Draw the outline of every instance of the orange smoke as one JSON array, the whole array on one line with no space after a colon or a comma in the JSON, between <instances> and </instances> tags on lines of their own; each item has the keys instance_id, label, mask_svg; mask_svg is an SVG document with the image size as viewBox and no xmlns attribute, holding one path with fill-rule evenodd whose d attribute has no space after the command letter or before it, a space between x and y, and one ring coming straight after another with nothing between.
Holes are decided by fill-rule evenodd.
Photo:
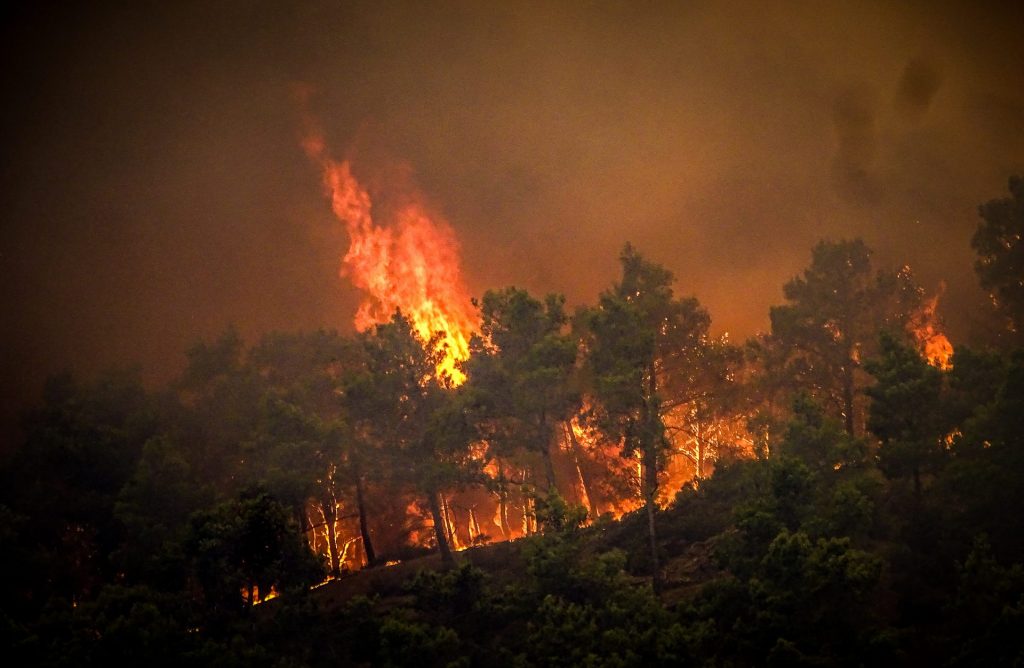
<instances>
[{"instance_id":1,"label":"orange smoke","mask_svg":"<svg viewBox=\"0 0 1024 668\"><path fill-rule=\"evenodd\" d=\"M426 341L438 333L445 350L445 357L438 370L448 375L454 384L460 384L465 378L456 365L469 356L468 339L476 323L476 317L461 277L459 247L452 230L446 222L430 216L418 200L402 205L384 226L374 223L371 196L354 177L348 161L337 162L326 154L325 143L317 132L308 132L302 144L308 156L322 167L324 185L336 217L345 224L351 243L343 259L341 273L367 294L355 316L355 326L360 331L389 320L398 309L411 320L419 335Z\"/></svg>"}]
</instances>

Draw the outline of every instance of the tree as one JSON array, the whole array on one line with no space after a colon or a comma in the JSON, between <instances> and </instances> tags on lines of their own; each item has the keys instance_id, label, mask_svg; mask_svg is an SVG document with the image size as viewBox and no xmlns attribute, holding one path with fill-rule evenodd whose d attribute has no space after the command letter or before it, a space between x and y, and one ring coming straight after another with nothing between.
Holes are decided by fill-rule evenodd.
<instances>
[{"instance_id":1,"label":"tree","mask_svg":"<svg viewBox=\"0 0 1024 668\"><path fill-rule=\"evenodd\" d=\"M994 305L1006 316L1010 331L1019 336L1024 329L1024 237L1024 176L1011 176L1009 180L1010 197L988 201L978 208L982 220L970 243L979 256L974 266L982 287L988 291Z\"/></svg>"},{"instance_id":2,"label":"tree","mask_svg":"<svg viewBox=\"0 0 1024 668\"><path fill-rule=\"evenodd\" d=\"M338 528L341 508L349 501L355 507L364 554L369 565L375 564L376 556L369 527L366 495L367 445L357 437L349 422L343 397L344 372L358 367L360 350L352 341L341 337L335 332L319 331L307 334L266 336L250 353L250 362L267 386L255 435L260 456L253 458L261 469L260 478L281 498L290 502L304 521L307 503L312 499L312 510L320 516L322 522L308 521L310 530L324 529L333 576L340 575L343 557L339 543Z\"/></svg>"},{"instance_id":3,"label":"tree","mask_svg":"<svg viewBox=\"0 0 1024 668\"><path fill-rule=\"evenodd\" d=\"M571 382L575 367L576 345L572 337L563 330L568 321L564 311L564 297L549 294L543 303L531 297L526 291L511 287L504 290L486 292L480 303L482 333L471 340L471 356L465 365L468 387L481 407L480 416L488 441L501 454L511 454L520 449L540 456L548 489L555 489L556 483L550 448L560 423L570 419L579 403L579 397Z\"/></svg>"},{"instance_id":4,"label":"tree","mask_svg":"<svg viewBox=\"0 0 1024 668\"><path fill-rule=\"evenodd\" d=\"M362 436L379 443L386 467L399 484L411 486L428 505L433 522L438 548L446 565L453 562L439 496L443 489L471 480L479 463L472 460L469 446L475 435L460 393L447 386L446 378L438 373L437 368L443 354L440 336L423 342L410 321L397 311L392 320L360 336L366 352L364 366L346 380L346 393L356 428Z\"/></svg>"},{"instance_id":5,"label":"tree","mask_svg":"<svg viewBox=\"0 0 1024 668\"><path fill-rule=\"evenodd\" d=\"M734 456L746 448L741 444L746 438L746 417L744 409L744 397L735 375L742 362L742 352L723 337L719 339L707 339L683 369L677 369L668 381L665 393L667 399L666 432L676 451L692 464L694 478L703 479L709 474L708 465L723 456Z\"/></svg>"},{"instance_id":6,"label":"tree","mask_svg":"<svg viewBox=\"0 0 1024 668\"><path fill-rule=\"evenodd\" d=\"M943 372L925 361L914 349L886 332L881 337L881 354L879 358L867 361L866 368L876 379L876 384L866 389L872 401L867 427L883 442L879 452L879 465L887 476L897 478L912 476L915 496L921 495L921 473L935 471L945 454L943 439L952 426L946 418L942 397L943 383Z\"/></svg>"},{"instance_id":7,"label":"tree","mask_svg":"<svg viewBox=\"0 0 1024 668\"><path fill-rule=\"evenodd\" d=\"M974 415L962 424L963 434L953 441L952 458L943 475L946 492L954 498L956 507L962 509L964 530L971 533L986 532L998 557L1019 562L1024 552L1024 515L1006 510L1022 507L1024 503L1024 488L1018 483L1024 475L1024 351L1015 351L1006 362L991 401L977 407Z\"/></svg>"},{"instance_id":8,"label":"tree","mask_svg":"<svg viewBox=\"0 0 1024 668\"><path fill-rule=\"evenodd\" d=\"M164 434L147 440L132 476L120 490L115 507L115 516L123 528L126 538L116 552L117 564L128 584L144 584L162 591L183 587L186 573L181 547L188 528L188 518L195 512L211 503L214 494L211 486L199 483L186 457L185 451Z\"/></svg>"},{"instance_id":9,"label":"tree","mask_svg":"<svg viewBox=\"0 0 1024 668\"><path fill-rule=\"evenodd\" d=\"M867 382L861 371L861 360L873 356L879 331L903 332L911 314L920 304L922 291L914 284L908 267L896 272L873 272L871 264L871 252L861 240L835 242L821 241L813 248L811 266L784 286L784 296L790 303L770 308L772 335L786 350L788 363L785 370L793 386L809 391L843 420L846 431L852 436L860 431L857 400Z\"/></svg>"},{"instance_id":10,"label":"tree","mask_svg":"<svg viewBox=\"0 0 1024 668\"><path fill-rule=\"evenodd\" d=\"M677 403L667 391L671 382L677 396L705 347L710 318L695 298L675 299L672 288L673 276L667 269L645 259L628 243L620 256L622 280L601 295L598 305L577 315L586 355L586 369L596 422L609 437L622 443L624 457L640 456L642 471L640 486L646 510L654 583L660 583L659 561L655 522L658 475L665 463L665 452L669 445L665 432L664 415Z\"/></svg>"},{"instance_id":11,"label":"tree","mask_svg":"<svg viewBox=\"0 0 1024 668\"><path fill-rule=\"evenodd\" d=\"M180 413L172 419L176 442L189 449L189 458L194 471L199 472L227 498L235 494L246 486L244 445L252 440L253 425L259 422L259 412L266 385L251 365L245 363L245 344L234 328L230 328L214 343L198 342L187 351L188 365L175 385L180 405Z\"/></svg>"},{"instance_id":12,"label":"tree","mask_svg":"<svg viewBox=\"0 0 1024 668\"><path fill-rule=\"evenodd\" d=\"M243 598L251 605L266 597L271 591L307 587L319 581L323 574L322 562L311 552L299 526L285 507L265 491L256 488L244 492L237 498L192 516L190 533L186 543L196 577L208 602L214 606L230 610L241 605Z\"/></svg>"},{"instance_id":13,"label":"tree","mask_svg":"<svg viewBox=\"0 0 1024 668\"><path fill-rule=\"evenodd\" d=\"M30 518L21 540L34 547L49 572L44 581L32 584L36 601L44 601L53 594L69 601L89 597L117 568L110 556L123 541L122 528L114 514L120 488L131 478L146 442L160 431L159 417L153 398L143 389L138 369L108 371L92 382L81 384L65 373L46 380L42 406L28 413L25 419L26 441L5 463L1 481L6 503L15 514Z\"/></svg>"}]
</instances>

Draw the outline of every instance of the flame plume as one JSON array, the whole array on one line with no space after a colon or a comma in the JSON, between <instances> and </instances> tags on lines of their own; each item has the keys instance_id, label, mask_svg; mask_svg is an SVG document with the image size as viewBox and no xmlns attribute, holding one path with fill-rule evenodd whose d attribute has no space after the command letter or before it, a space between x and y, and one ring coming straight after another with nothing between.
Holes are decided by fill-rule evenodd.
<instances>
[{"instance_id":1,"label":"flame plume","mask_svg":"<svg viewBox=\"0 0 1024 668\"><path fill-rule=\"evenodd\" d=\"M947 337L941 330L941 323L937 313L938 304L946 285L942 283L934 296L924 301L920 309L911 319L909 326L922 355L928 363L943 370L951 370L954 351L953 346Z\"/></svg>"},{"instance_id":2,"label":"flame plume","mask_svg":"<svg viewBox=\"0 0 1024 668\"><path fill-rule=\"evenodd\" d=\"M322 137L310 132L302 143L307 155L322 167L324 185L335 216L345 224L350 240L350 245L342 261L341 274L367 294L354 318L356 328L361 331L390 320L396 310L402 310L425 341L440 333L446 356L437 369L449 376L453 384L460 384L465 378L456 365L469 356L468 340L477 320L461 277L459 247L453 231L446 222L429 215L422 203L414 200L398 209L387 225L379 225L374 221L370 193L354 178L349 161L338 162L327 155Z\"/></svg>"}]
</instances>

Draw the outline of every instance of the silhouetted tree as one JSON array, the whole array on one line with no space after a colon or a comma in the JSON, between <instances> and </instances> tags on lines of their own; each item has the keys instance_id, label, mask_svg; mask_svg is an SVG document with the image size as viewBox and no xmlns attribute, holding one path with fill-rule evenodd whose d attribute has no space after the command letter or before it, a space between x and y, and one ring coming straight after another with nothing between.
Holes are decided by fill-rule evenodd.
<instances>
[{"instance_id":1,"label":"silhouetted tree","mask_svg":"<svg viewBox=\"0 0 1024 668\"><path fill-rule=\"evenodd\" d=\"M861 371L861 361L873 355L879 331L885 329L895 332L903 332L912 312L919 307L922 294L906 268L898 272L873 272L870 259L871 253L861 239L851 241L821 242L813 248L811 265L800 275L784 285L784 294L789 304L771 307L772 336L785 350L788 363L783 371L795 386L811 392L843 419L847 432L852 435L859 433L857 398L866 383Z\"/></svg>"},{"instance_id":2,"label":"silhouetted tree","mask_svg":"<svg viewBox=\"0 0 1024 668\"><path fill-rule=\"evenodd\" d=\"M628 243L620 256L622 280L601 295L597 306L581 312L577 318L584 340L589 390L595 400L594 415L600 428L614 440L622 443L624 457L639 456L642 464L641 493L646 509L654 582L661 582L655 523L658 475L665 463L666 440L664 417L675 403L666 391L672 374L686 374L706 347L710 317L694 298L675 299L672 288L673 276L667 269L645 259Z\"/></svg>"},{"instance_id":3,"label":"silhouetted tree","mask_svg":"<svg viewBox=\"0 0 1024 668\"><path fill-rule=\"evenodd\" d=\"M563 297L549 294L543 303L529 295L524 289L508 288L504 290L486 292L480 303L481 317L480 335L471 340L471 356L464 366L470 389L479 405L479 417L488 442L498 452L507 457L519 449L540 455L547 489L554 489L556 482L550 449L561 422L570 419L579 403L579 396L571 382L576 360L576 344L572 337L563 330L567 323Z\"/></svg>"},{"instance_id":4,"label":"silhouetted tree","mask_svg":"<svg viewBox=\"0 0 1024 668\"><path fill-rule=\"evenodd\" d=\"M970 243L978 255L975 267L982 287L988 291L994 305L1007 319L1011 331L1019 341L1024 328L1024 177L1012 176L1009 180L1010 197L988 201L978 208L982 220Z\"/></svg>"},{"instance_id":5,"label":"silhouetted tree","mask_svg":"<svg viewBox=\"0 0 1024 668\"><path fill-rule=\"evenodd\" d=\"M423 342L408 319L399 312L391 320L360 336L365 349L365 365L360 371L350 376L346 384L346 394L357 429L381 445L380 453L395 481L412 487L429 506L439 550L445 563L453 562L439 495L445 489L473 478L479 463L472 459L469 446L476 435L459 395L449 387L437 370L442 354L439 337Z\"/></svg>"},{"instance_id":6,"label":"silhouetted tree","mask_svg":"<svg viewBox=\"0 0 1024 668\"><path fill-rule=\"evenodd\" d=\"M197 580L209 604L228 611L239 607L245 599L251 605L266 597L271 591L307 587L319 581L323 575L323 562L311 552L299 526L288 509L263 490L255 489L244 492L240 497L194 515L186 545Z\"/></svg>"},{"instance_id":7,"label":"silhouetted tree","mask_svg":"<svg viewBox=\"0 0 1024 668\"><path fill-rule=\"evenodd\" d=\"M339 511L346 506L356 509L364 555L370 565L377 561L369 529L366 493L365 443L358 439L348 420L343 394L343 374L356 368L360 362L358 346L334 332L319 331L308 334L289 335L279 334L266 337L250 353L250 363L267 385L255 434L257 456L252 458L259 469L259 477L280 499L292 505L305 525L307 504L311 499L320 521L308 521L310 530L325 529L332 576L340 573L342 556L338 542Z\"/></svg>"},{"instance_id":8,"label":"silhouetted tree","mask_svg":"<svg viewBox=\"0 0 1024 668\"><path fill-rule=\"evenodd\" d=\"M159 418L153 398L143 389L137 369L107 372L91 383L78 383L68 373L53 377L46 382L42 405L25 416L26 443L5 463L3 481L4 498L13 512L26 518L22 540L32 546L47 573L43 580L33 584L33 595L40 603L53 594L71 602L91 595L117 568L111 556L123 538L121 526L114 515L120 489L131 479L145 443L159 431Z\"/></svg>"},{"instance_id":9,"label":"silhouetted tree","mask_svg":"<svg viewBox=\"0 0 1024 668\"><path fill-rule=\"evenodd\" d=\"M927 363L916 350L887 333L881 335L881 357L867 361L865 367L876 379L876 383L865 391L872 401L867 427L883 442L879 451L879 465L886 475L897 478L911 476L916 496L921 494L921 474L933 472L940 464L945 454L943 439L952 427L942 400L943 372Z\"/></svg>"}]
</instances>

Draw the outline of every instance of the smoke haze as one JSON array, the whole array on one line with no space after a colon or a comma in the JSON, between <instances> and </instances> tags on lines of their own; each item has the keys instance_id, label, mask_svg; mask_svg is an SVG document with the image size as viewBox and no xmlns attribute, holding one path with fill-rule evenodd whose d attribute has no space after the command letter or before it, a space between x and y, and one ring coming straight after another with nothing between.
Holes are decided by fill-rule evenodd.
<instances>
[{"instance_id":1,"label":"smoke haze","mask_svg":"<svg viewBox=\"0 0 1024 668\"><path fill-rule=\"evenodd\" d=\"M1024 7L982 3L805 3L709 2L509 3L499 10L485 3L229 2L212 3L116 3L68 9L42 6L7 12L3 19L2 221L0 236L3 422L37 393L45 375L68 367L82 373L138 361L151 381L165 380L182 367L184 348L233 324L250 340L269 330L349 328L361 296L337 274L348 240L324 198L320 176L303 154L294 86L305 83L332 152L350 158L359 179L381 193L397 180L420 190L451 224L461 242L464 274L473 294L512 283L537 292L563 291L571 303L589 302L617 276L616 256L626 239L676 274L680 293L696 295L711 311L715 330L739 338L767 328L768 305L782 301L781 285L805 266L817 239L862 236L883 266L909 263L929 290L946 280L942 309L956 339L967 331L978 294L969 240L978 223L976 205L1005 193L1007 176L1024 171Z\"/></svg>"}]
</instances>

